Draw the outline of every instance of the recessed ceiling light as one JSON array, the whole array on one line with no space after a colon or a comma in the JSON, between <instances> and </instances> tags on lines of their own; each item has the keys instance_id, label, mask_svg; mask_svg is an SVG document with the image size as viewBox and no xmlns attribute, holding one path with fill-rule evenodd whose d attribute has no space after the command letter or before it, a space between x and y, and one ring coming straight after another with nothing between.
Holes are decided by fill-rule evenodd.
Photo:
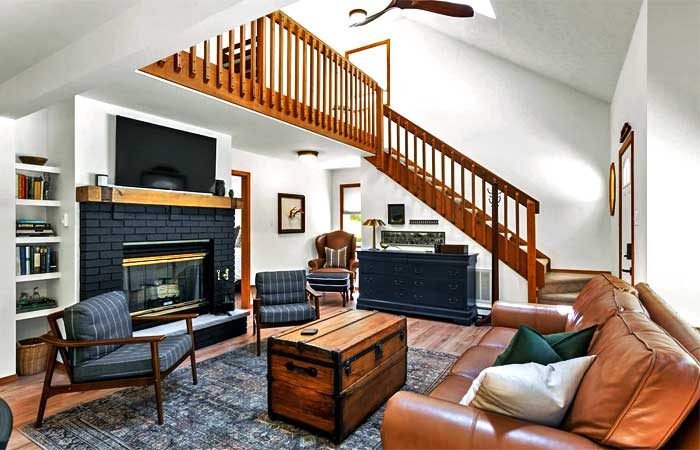
<instances>
[{"instance_id":1,"label":"recessed ceiling light","mask_svg":"<svg viewBox=\"0 0 700 450\"><path fill-rule=\"evenodd\" d=\"M316 161L319 153L317 151L309 150L303 150L297 152L298 159L303 163L305 164L312 163Z\"/></svg>"}]
</instances>

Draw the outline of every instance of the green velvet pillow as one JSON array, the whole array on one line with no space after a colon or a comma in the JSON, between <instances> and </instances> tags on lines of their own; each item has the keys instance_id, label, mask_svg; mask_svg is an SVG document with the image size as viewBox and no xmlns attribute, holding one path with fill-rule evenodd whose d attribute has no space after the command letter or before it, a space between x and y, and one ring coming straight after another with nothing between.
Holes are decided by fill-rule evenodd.
<instances>
[{"instance_id":1,"label":"green velvet pillow","mask_svg":"<svg viewBox=\"0 0 700 450\"><path fill-rule=\"evenodd\" d=\"M504 352L496 359L494 366L513 364L523 364L533 362L544 365L580 357L586 356L590 342L596 329L596 326L577 331L557 333L544 336L534 329L526 325L521 325Z\"/></svg>"}]
</instances>

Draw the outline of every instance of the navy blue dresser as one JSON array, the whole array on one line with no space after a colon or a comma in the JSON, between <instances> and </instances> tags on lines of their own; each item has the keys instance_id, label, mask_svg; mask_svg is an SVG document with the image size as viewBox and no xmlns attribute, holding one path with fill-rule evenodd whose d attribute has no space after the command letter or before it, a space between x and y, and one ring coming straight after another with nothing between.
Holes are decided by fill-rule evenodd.
<instances>
[{"instance_id":1,"label":"navy blue dresser","mask_svg":"<svg viewBox=\"0 0 700 450\"><path fill-rule=\"evenodd\" d=\"M367 250L358 252L359 260L359 296L356 308L378 310L409 315L413 314L456 321L461 324L472 324L476 319L475 284L475 266L478 255L440 254L412 251L377 251Z\"/></svg>"}]
</instances>

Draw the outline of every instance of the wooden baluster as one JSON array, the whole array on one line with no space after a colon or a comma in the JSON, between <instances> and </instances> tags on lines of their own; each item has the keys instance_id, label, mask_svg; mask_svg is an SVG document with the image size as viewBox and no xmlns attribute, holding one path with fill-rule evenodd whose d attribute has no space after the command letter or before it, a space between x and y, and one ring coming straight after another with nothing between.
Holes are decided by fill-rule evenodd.
<instances>
[{"instance_id":1,"label":"wooden baluster","mask_svg":"<svg viewBox=\"0 0 700 450\"><path fill-rule=\"evenodd\" d=\"M223 36L218 34L217 39L217 87L221 87L223 84Z\"/></svg>"},{"instance_id":2,"label":"wooden baluster","mask_svg":"<svg viewBox=\"0 0 700 450\"><path fill-rule=\"evenodd\" d=\"M380 151L382 166L384 163L384 142L383 133L384 127L383 110L380 97L378 93L379 86L375 82L375 101L374 105L375 109L374 113L375 125L375 130L376 148Z\"/></svg>"},{"instance_id":3,"label":"wooden baluster","mask_svg":"<svg viewBox=\"0 0 700 450\"><path fill-rule=\"evenodd\" d=\"M499 300L499 277L500 273L499 266L500 257L499 252L499 239L498 222L499 206L498 202L499 190L498 182L494 179L492 183L491 207L492 225L491 248L492 258L492 291L491 300L492 304Z\"/></svg>"},{"instance_id":4,"label":"wooden baluster","mask_svg":"<svg viewBox=\"0 0 700 450\"><path fill-rule=\"evenodd\" d=\"M258 85L257 84L258 100L260 105L264 105L264 99L266 83L266 77L267 73L266 68L266 46L265 42L266 36L266 18L264 17L257 20L257 42L256 46L258 51L256 76ZM270 55L270 59L272 59L272 55Z\"/></svg>"},{"instance_id":5,"label":"wooden baluster","mask_svg":"<svg viewBox=\"0 0 700 450\"><path fill-rule=\"evenodd\" d=\"M190 77L194 77L195 76L197 72L196 67L196 51L197 47L195 46L191 46L189 52L189 73Z\"/></svg>"},{"instance_id":6,"label":"wooden baluster","mask_svg":"<svg viewBox=\"0 0 700 450\"><path fill-rule=\"evenodd\" d=\"M315 74L315 50L314 39L312 36L310 39L310 53L309 57L310 65L309 75L310 79L309 84L309 96L310 94L309 103L309 123L314 123L314 106L315 92L314 88Z\"/></svg>"},{"instance_id":7,"label":"wooden baluster","mask_svg":"<svg viewBox=\"0 0 700 450\"><path fill-rule=\"evenodd\" d=\"M481 175L482 185L482 215L483 219L482 228L482 237L484 244L488 240L487 235L487 216L486 212L488 209L486 205L486 183L485 178Z\"/></svg>"},{"instance_id":8,"label":"wooden baluster","mask_svg":"<svg viewBox=\"0 0 700 450\"><path fill-rule=\"evenodd\" d=\"M450 150L450 160L451 168L450 177L451 175L450 184L451 185L450 192L451 214L452 221L456 223L456 197L455 168L455 160L454 151Z\"/></svg>"},{"instance_id":9,"label":"wooden baluster","mask_svg":"<svg viewBox=\"0 0 700 450\"><path fill-rule=\"evenodd\" d=\"M292 36L291 23L287 22L287 48L286 81L286 94L285 111L287 115L291 115L291 107L292 95L291 90L292 68Z\"/></svg>"},{"instance_id":10,"label":"wooden baluster","mask_svg":"<svg viewBox=\"0 0 700 450\"><path fill-rule=\"evenodd\" d=\"M251 25L251 40L250 38L251 51L250 76L248 84L248 100L252 101L255 97L255 83L257 64L257 43L256 22L252 20ZM243 51L241 54L242 55L246 54Z\"/></svg>"},{"instance_id":11,"label":"wooden baluster","mask_svg":"<svg viewBox=\"0 0 700 450\"><path fill-rule=\"evenodd\" d=\"M295 82L294 93L294 104L293 113L295 118L299 118L299 102L300 98L299 91L299 78L300 74L299 69L299 29L295 24L294 41L294 50L295 54L294 61L294 78Z\"/></svg>"},{"instance_id":12,"label":"wooden baluster","mask_svg":"<svg viewBox=\"0 0 700 450\"><path fill-rule=\"evenodd\" d=\"M180 72L182 69L182 54L179 50L178 52L174 53L173 58L174 68L175 72Z\"/></svg>"},{"instance_id":13,"label":"wooden baluster","mask_svg":"<svg viewBox=\"0 0 700 450\"><path fill-rule=\"evenodd\" d=\"M388 160L386 163L387 168L386 172L391 173L392 161L392 151L393 147L392 140L392 130L393 126L392 119L392 111L388 109L387 114L387 122L388 144Z\"/></svg>"},{"instance_id":14,"label":"wooden baluster","mask_svg":"<svg viewBox=\"0 0 700 450\"><path fill-rule=\"evenodd\" d=\"M284 70L285 66L284 57L284 26L285 24L281 19L279 23L278 44L278 73L277 71L278 79L278 99L276 105L279 112L283 112L283 102L285 98L284 93ZM275 85L273 79L271 79L271 85Z\"/></svg>"},{"instance_id":15,"label":"wooden baluster","mask_svg":"<svg viewBox=\"0 0 700 450\"><path fill-rule=\"evenodd\" d=\"M516 243L516 259L515 263L516 267L516 271L520 270L520 248L521 243L520 232L520 207L519 192L515 192L515 221L516 231L515 229L516 237L515 241Z\"/></svg>"},{"instance_id":16,"label":"wooden baluster","mask_svg":"<svg viewBox=\"0 0 700 450\"><path fill-rule=\"evenodd\" d=\"M504 221L504 249L505 255L504 259L507 264L509 260L509 246L510 248L509 240L508 217L508 185L504 184L503 188L504 200L504 217L503 215Z\"/></svg>"},{"instance_id":17,"label":"wooden baluster","mask_svg":"<svg viewBox=\"0 0 700 450\"><path fill-rule=\"evenodd\" d=\"M270 28L270 42L269 46L270 54L270 66L269 70L270 76L270 95L268 99L268 104L269 108L274 109L276 102L280 101L279 91L275 87L275 77L277 68L276 53L276 43L277 21L278 17L276 13L272 14L273 19Z\"/></svg>"},{"instance_id":18,"label":"wooden baluster","mask_svg":"<svg viewBox=\"0 0 700 450\"><path fill-rule=\"evenodd\" d=\"M315 115L315 119L314 123L318 126L320 123L321 116L320 118L321 103L320 102L322 94L321 93L321 76L322 78L321 69L321 53L322 51L320 42L316 42L316 72L315 76L316 82L316 92Z\"/></svg>"},{"instance_id":19,"label":"wooden baluster","mask_svg":"<svg viewBox=\"0 0 700 450\"><path fill-rule=\"evenodd\" d=\"M459 216L461 217L461 229L466 230L467 217L466 212L465 182L465 168L463 164L463 160L461 160L459 166L460 171L461 175L461 195L460 212Z\"/></svg>"},{"instance_id":20,"label":"wooden baluster","mask_svg":"<svg viewBox=\"0 0 700 450\"><path fill-rule=\"evenodd\" d=\"M426 147L426 134L423 130L421 139L422 141L422 169L423 169L422 173L421 196L421 200L426 201L427 197L427 192L428 188L427 181L428 171L426 161L426 154L427 156ZM378 92L378 96L382 96L382 92Z\"/></svg>"},{"instance_id":21,"label":"wooden baluster","mask_svg":"<svg viewBox=\"0 0 700 450\"><path fill-rule=\"evenodd\" d=\"M442 194L440 198L440 206L439 211L440 209L441 214L445 215L446 211L446 193L447 185L446 180L445 159L446 155L445 154L445 150L442 144L440 144L441 162L441 178L442 188L441 192Z\"/></svg>"},{"instance_id":22,"label":"wooden baluster","mask_svg":"<svg viewBox=\"0 0 700 450\"><path fill-rule=\"evenodd\" d=\"M347 139L350 135L349 125L350 109L350 88L348 68L348 62L345 60L343 60L343 67L344 89L344 107L343 111L344 117L344 135Z\"/></svg>"},{"instance_id":23,"label":"wooden baluster","mask_svg":"<svg viewBox=\"0 0 700 450\"><path fill-rule=\"evenodd\" d=\"M430 189L431 193L431 207L437 208L437 201L436 203L437 195L437 170L436 172L435 138L431 135L431 170L432 188Z\"/></svg>"},{"instance_id":24,"label":"wooden baluster","mask_svg":"<svg viewBox=\"0 0 700 450\"><path fill-rule=\"evenodd\" d=\"M308 45L307 40L306 31L302 31L303 35L302 42L303 47L302 80L302 93L301 112L301 116L302 120L307 120L307 66L309 62L308 57Z\"/></svg>"},{"instance_id":25,"label":"wooden baluster","mask_svg":"<svg viewBox=\"0 0 700 450\"><path fill-rule=\"evenodd\" d=\"M354 83L354 113L353 117L354 127L354 137L355 141L360 142L360 126L359 122L360 104L360 86L358 72L357 68L353 66Z\"/></svg>"},{"instance_id":26,"label":"wooden baluster","mask_svg":"<svg viewBox=\"0 0 700 450\"><path fill-rule=\"evenodd\" d=\"M204 41L204 50L203 71L203 75L204 83L207 85L211 78L210 55L210 40L208 39Z\"/></svg>"},{"instance_id":27,"label":"wooden baluster","mask_svg":"<svg viewBox=\"0 0 700 450\"><path fill-rule=\"evenodd\" d=\"M528 293L528 302L533 303L537 303L537 260L536 237L536 208L535 203L529 199L527 201L527 271Z\"/></svg>"},{"instance_id":28,"label":"wooden baluster","mask_svg":"<svg viewBox=\"0 0 700 450\"><path fill-rule=\"evenodd\" d=\"M472 226L471 227L473 237L476 237L476 220L477 216L476 203L476 192L475 194L476 182L475 165L476 164L472 163L471 168L471 211L472 215L471 222Z\"/></svg>"},{"instance_id":29,"label":"wooden baluster","mask_svg":"<svg viewBox=\"0 0 700 450\"><path fill-rule=\"evenodd\" d=\"M406 119L403 119L404 135L405 162L404 167L403 165L404 170L402 178L402 182L405 186L409 186L410 181L409 176L409 148L408 127L408 123Z\"/></svg>"},{"instance_id":30,"label":"wooden baluster","mask_svg":"<svg viewBox=\"0 0 700 450\"><path fill-rule=\"evenodd\" d=\"M414 192L417 196L419 192L418 181L417 183L418 177L418 171L417 146L417 136L415 128L412 133L413 135L413 169L414 167L413 176L413 180L412 182Z\"/></svg>"},{"instance_id":31,"label":"wooden baluster","mask_svg":"<svg viewBox=\"0 0 700 450\"><path fill-rule=\"evenodd\" d=\"M326 130L327 127L327 101L328 97L327 82L327 54L326 56L327 48L325 45L321 48L323 49L322 56L322 91L321 114L321 127Z\"/></svg>"},{"instance_id":32,"label":"wooden baluster","mask_svg":"<svg viewBox=\"0 0 700 450\"><path fill-rule=\"evenodd\" d=\"M239 84L240 96L243 97L247 95L245 91L245 83L246 51L245 45L246 39L246 24L240 26L239 58ZM233 78L234 70L234 58L235 48L233 39L230 39L229 46L229 64L231 72L230 73L230 86L233 91L234 86Z\"/></svg>"},{"instance_id":33,"label":"wooden baluster","mask_svg":"<svg viewBox=\"0 0 700 450\"><path fill-rule=\"evenodd\" d=\"M338 55L334 53L332 59L333 83L333 96L332 119L333 125L331 130L336 133L338 132L338 74L337 70L338 68L337 62L338 60Z\"/></svg>"},{"instance_id":34,"label":"wooden baluster","mask_svg":"<svg viewBox=\"0 0 700 450\"><path fill-rule=\"evenodd\" d=\"M362 109L361 111L362 115L362 119L361 123L363 131L362 136L362 141L365 145L369 143L368 122L368 86L366 77L363 72L361 74L362 98Z\"/></svg>"},{"instance_id":35,"label":"wooden baluster","mask_svg":"<svg viewBox=\"0 0 700 450\"><path fill-rule=\"evenodd\" d=\"M351 93L351 115L350 119L351 133L351 138L357 141L356 115L357 111L357 86L355 74L355 69L352 65L348 68L350 69Z\"/></svg>"}]
</instances>

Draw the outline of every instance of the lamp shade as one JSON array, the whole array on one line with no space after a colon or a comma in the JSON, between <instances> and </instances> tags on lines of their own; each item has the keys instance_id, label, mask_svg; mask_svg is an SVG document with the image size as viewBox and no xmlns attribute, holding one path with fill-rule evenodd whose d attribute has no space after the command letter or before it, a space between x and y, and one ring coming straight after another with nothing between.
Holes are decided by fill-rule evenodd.
<instances>
[{"instance_id":1,"label":"lamp shade","mask_svg":"<svg viewBox=\"0 0 700 450\"><path fill-rule=\"evenodd\" d=\"M364 226L384 226L387 224L381 219L376 218L372 218L370 219L366 219L363 223Z\"/></svg>"}]
</instances>

